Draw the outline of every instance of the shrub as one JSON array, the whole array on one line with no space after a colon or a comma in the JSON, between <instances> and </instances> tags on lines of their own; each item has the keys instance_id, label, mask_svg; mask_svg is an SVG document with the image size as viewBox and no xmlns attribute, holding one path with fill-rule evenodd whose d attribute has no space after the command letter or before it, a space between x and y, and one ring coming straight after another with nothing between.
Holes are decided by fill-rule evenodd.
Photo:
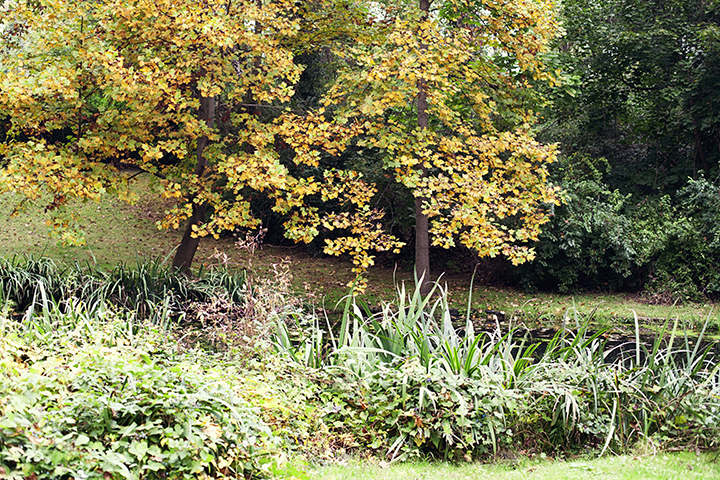
<instances>
[{"instance_id":1,"label":"shrub","mask_svg":"<svg viewBox=\"0 0 720 480\"><path fill-rule=\"evenodd\" d=\"M339 374L325 392L326 422L341 435L347 434L367 447L384 452L389 459L400 459L427 454L447 459L461 459L469 455L484 455L496 453L500 447L512 444L512 431L507 421L515 415L519 398L517 392L503 387L501 378L489 376L470 378L448 374L443 369L422 367L416 359L406 359L379 367L369 375L360 379Z\"/></svg>"},{"instance_id":2,"label":"shrub","mask_svg":"<svg viewBox=\"0 0 720 480\"><path fill-rule=\"evenodd\" d=\"M533 262L519 269L522 284L527 288L558 288L562 293L579 286L597 286L607 289L616 289L625 286L637 263L637 243L632 219L626 213L632 200L630 195L624 195L616 190L612 191L602 182L603 172L609 167L604 159L597 160L583 156L574 156L564 160L555 170L556 181L562 188L566 196L563 204L554 208L550 223L545 226L535 247L537 256Z\"/></svg>"},{"instance_id":3,"label":"shrub","mask_svg":"<svg viewBox=\"0 0 720 480\"><path fill-rule=\"evenodd\" d=\"M565 160L556 171L557 181L566 193L566 203L555 208L551 221L545 226L535 247L537 255L535 261L517 269L521 284L528 289L557 289L563 293L576 288L599 288L605 290L645 290L648 301L666 303L699 301L705 297L715 298L720 292L720 188L704 179L689 179L686 185L675 197L665 196L638 198L608 188L602 181L602 159L598 161L583 156L576 156Z\"/></svg>"},{"instance_id":4,"label":"shrub","mask_svg":"<svg viewBox=\"0 0 720 480\"><path fill-rule=\"evenodd\" d=\"M101 478L107 475L130 478L182 478L187 475L203 473L213 476L261 471L262 459L273 447L273 438L254 410L235 394L219 373L198 371L197 367L181 362L168 366L154 364L146 352L123 352L116 348L86 349L60 365L53 361L36 363L26 372L9 380L2 390L8 402L3 408L1 461L9 476L46 478L65 475Z\"/></svg>"},{"instance_id":5,"label":"shrub","mask_svg":"<svg viewBox=\"0 0 720 480\"><path fill-rule=\"evenodd\" d=\"M701 177L697 180L689 179L687 185L678 193L676 210L672 222L664 228L665 235L663 244L651 260L651 279L648 285L648 295L656 295L668 303L676 302L699 301L704 297L717 298L720 293L720 188Z\"/></svg>"},{"instance_id":6,"label":"shrub","mask_svg":"<svg viewBox=\"0 0 720 480\"><path fill-rule=\"evenodd\" d=\"M100 306L88 311L79 303L72 303L72 309L47 308L26 314L22 320L2 319L0 366L0 469L4 478L190 478L259 477L282 473L287 467L282 450L286 442L271 431L266 421L284 415L301 418L280 401L249 404L247 397L256 401L264 396L237 365L201 351L191 351L181 354L168 341L169 333L149 323L140 323L129 312L116 312Z\"/></svg>"}]
</instances>

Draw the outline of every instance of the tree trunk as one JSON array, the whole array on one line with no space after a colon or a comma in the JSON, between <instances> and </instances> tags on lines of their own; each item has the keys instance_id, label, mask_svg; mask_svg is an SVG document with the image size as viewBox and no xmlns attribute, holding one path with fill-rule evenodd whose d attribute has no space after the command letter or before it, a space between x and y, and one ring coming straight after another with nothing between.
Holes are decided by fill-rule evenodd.
<instances>
[{"instance_id":1,"label":"tree trunk","mask_svg":"<svg viewBox=\"0 0 720 480\"><path fill-rule=\"evenodd\" d=\"M416 232L415 239L415 269L418 281L422 282L420 286L420 291L422 295L427 295L430 291L432 287L432 283L430 279L429 250L429 227L428 216L422 212L423 198L415 198L415 216L416 214L415 227Z\"/></svg>"},{"instance_id":2,"label":"tree trunk","mask_svg":"<svg viewBox=\"0 0 720 480\"><path fill-rule=\"evenodd\" d=\"M430 275L429 246L429 225L428 216L422 212L422 205L426 199L421 197L415 197L415 270L419 282L421 282L420 291L422 295L428 295L432 286ZM420 129L424 130L428 128L427 97L428 93L427 88L427 84L424 79L419 79L418 84L417 109L418 108L417 124ZM430 7L430 0L419 0L419 8L423 13L422 18L426 20ZM421 52L426 48L421 44ZM423 167L423 175L426 173Z\"/></svg>"},{"instance_id":3,"label":"tree trunk","mask_svg":"<svg viewBox=\"0 0 720 480\"><path fill-rule=\"evenodd\" d=\"M695 144L696 148L695 153L695 157L700 159L705 176L708 177L710 172L710 170L704 151L702 144L702 141L696 120L693 119Z\"/></svg>"},{"instance_id":4,"label":"tree trunk","mask_svg":"<svg viewBox=\"0 0 720 480\"><path fill-rule=\"evenodd\" d=\"M199 225L204 222L207 209L207 202L198 203L196 197L194 196L189 199L192 203L192 214L189 220L182 239L173 260L173 267L184 273L189 272L199 243L199 237L193 237L193 225ZM215 108L215 97L202 97L201 95L200 100L199 119L205 122L208 127L214 126ZM197 140L197 161L194 173L199 178L203 177L208 164L207 160L204 156L204 151L209 143L208 137L204 135Z\"/></svg>"},{"instance_id":5,"label":"tree trunk","mask_svg":"<svg viewBox=\"0 0 720 480\"><path fill-rule=\"evenodd\" d=\"M693 114L694 100L690 99L689 101L689 105L691 109L690 113L693 117L694 137L695 143L694 166L694 177L696 177L697 169L696 165L698 159L701 161L703 170L706 176L709 176L710 170L702 145L702 141L698 127L697 121Z\"/></svg>"}]
</instances>

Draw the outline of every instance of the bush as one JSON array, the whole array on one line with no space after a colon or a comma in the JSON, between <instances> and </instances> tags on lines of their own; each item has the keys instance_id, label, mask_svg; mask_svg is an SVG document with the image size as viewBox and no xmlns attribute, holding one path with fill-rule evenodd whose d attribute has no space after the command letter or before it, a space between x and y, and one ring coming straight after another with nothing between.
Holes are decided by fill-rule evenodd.
<instances>
[{"instance_id":1,"label":"bush","mask_svg":"<svg viewBox=\"0 0 720 480\"><path fill-rule=\"evenodd\" d=\"M637 246L634 238L632 221L623 213L630 198L616 191L610 192L601 184L595 181L582 181L573 185L571 189L565 187L568 194L568 203L555 208L555 213L550 223L544 229L536 246L537 257L532 264L521 270L522 282L527 289L533 286L545 289L552 288L565 292L577 287L597 287L607 290L615 290L624 287L637 264Z\"/></svg>"},{"instance_id":2,"label":"bush","mask_svg":"<svg viewBox=\"0 0 720 480\"><path fill-rule=\"evenodd\" d=\"M36 363L26 372L3 383L3 394L8 401L3 407L0 458L8 476L47 478L66 475L88 478L124 477L129 478L178 478L203 473L212 477L229 474L243 476L247 473L262 471L263 458L273 449L274 439L255 411L237 395L219 372L208 372L181 361L170 366L152 362L146 351L125 352L117 348L85 349L60 365L53 361Z\"/></svg>"},{"instance_id":3,"label":"bush","mask_svg":"<svg viewBox=\"0 0 720 480\"><path fill-rule=\"evenodd\" d=\"M97 306L89 310L80 302L72 302L63 310L47 306L43 310L27 313L22 320L0 317L0 472L4 478L255 478L292 472L282 451L291 446L289 439L311 429L312 411L306 412L291 400L280 397L268 400L268 380L272 372L262 371L266 382L249 380L261 374L246 371L239 363L201 351L179 352L177 346L168 341L173 335L155 325L137 321L133 314ZM282 436L275 435L269 425L287 417Z\"/></svg>"},{"instance_id":4,"label":"bush","mask_svg":"<svg viewBox=\"0 0 720 480\"><path fill-rule=\"evenodd\" d=\"M685 187L673 198L666 196L638 199L609 189L602 181L602 162L579 156L565 160L556 171L557 180L566 192L566 203L555 208L551 221L545 226L535 247L537 255L534 261L517 269L521 284L527 289L556 289L564 293L577 288L644 291L648 301L667 303L701 301L704 297L715 298L720 292L720 189L703 178L689 180Z\"/></svg>"},{"instance_id":5,"label":"bush","mask_svg":"<svg viewBox=\"0 0 720 480\"><path fill-rule=\"evenodd\" d=\"M361 380L341 375L325 390L326 406L326 421L340 436L349 434L364 446L382 452L391 459L430 454L445 459L461 459L469 455L485 455L497 453L498 448L512 444L512 431L508 422L517 412L518 392L504 388L500 377L469 378L450 374L441 369L433 368L428 371L415 359L408 359L380 367Z\"/></svg>"},{"instance_id":6,"label":"bush","mask_svg":"<svg viewBox=\"0 0 720 480\"><path fill-rule=\"evenodd\" d=\"M701 177L697 180L689 179L687 184L678 194L676 208L671 222L666 222L664 240L651 260L650 281L648 285L648 294L668 303L676 301L700 301L704 297L717 298L720 293L720 188Z\"/></svg>"},{"instance_id":7,"label":"bush","mask_svg":"<svg viewBox=\"0 0 720 480\"><path fill-rule=\"evenodd\" d=\"M521 284L526 288L559 289L562 293L578 287L598 287L610 290L624 287L637 264L638 246L633 221L626 213L632 201L631 196L622 194L616 190L612 191L602 182L603 172L609 168L604 158L597 160L582 156L573 156L558 165L555 170L556 181L563 189L566 196L563 204L554 208L550 221L544 228L535 247L537 255L535 260L519 269Z\"/></svg>"}]
</instances>

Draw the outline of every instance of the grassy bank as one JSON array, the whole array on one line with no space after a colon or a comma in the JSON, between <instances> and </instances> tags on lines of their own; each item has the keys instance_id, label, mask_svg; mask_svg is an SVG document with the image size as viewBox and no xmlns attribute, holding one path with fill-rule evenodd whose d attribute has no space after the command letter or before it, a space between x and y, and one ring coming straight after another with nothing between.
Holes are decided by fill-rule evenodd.
<instances>
[{"instance_id":1,"label":"grassy bank","mask_svg":"<svg viewBox=\"0 0 720 480\"><path fill-rule=\"evenodd\" d=\"M98 203L91 202L75 205L88 245L77 247L59 245L49 234L44 214L39 207L31 207L19 216L9 217L18 199L8 194L0 196L0 256L10 258L15 255L46 256L63 263L88 262L109 270L120 262L133 266L137 259L153 258L170 261L182 232L158 230L155 223L163 213L165 205L150 196L147 183L137 184L141 200L134 206L108 197ZM507 319L514 318L529 325L559 324L567 312L573 310L584 316L593 315L596 322L607 325L617 325L621 330L624 323L632 319L634 311L645 325L652 326L662 320L678 318L691 328L705 321L710 316L712 325L720 325L720 311L710 303L671 306L643 304L633 295L592 293L569 295L541 293L531 295L518 291L475 283L471 307L479 317L486 316L486 310L503 313ZM353 281L350 262L341 258L312 256L306 253L302 245L291 247L263 245L251 252L236 245L233 239L202 239L194 265L225 265L231 268L250 268L258 278L276 276L280 270L291 273L293 290L314 305L332 309L348 292L347 285ZM400 269L373 267L368 272L369 288L362 298L371 306L378 307L393 296L396 284L403 281L412 285L412 272ZM448 285L448 298L454 308L466 311L471 275L442 275L440 282Z\"/></svg>"}]
</instances>

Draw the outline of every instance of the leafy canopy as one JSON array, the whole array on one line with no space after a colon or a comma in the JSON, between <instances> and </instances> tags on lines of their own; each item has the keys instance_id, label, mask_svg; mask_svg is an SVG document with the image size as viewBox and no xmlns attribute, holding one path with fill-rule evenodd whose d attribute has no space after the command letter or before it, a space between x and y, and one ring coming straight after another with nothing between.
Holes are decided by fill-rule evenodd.
<instances>
[{"instance_id":1,"label":"leafy canopy","mask_svg":"<svg viewBox=\"0 0 720 480\"><path fill-rule=\"evenodd\" d=\"M558 202L557 189L548 185L546 165L556 160L556 148L535 142L530 127L535 118L531 107L538 99L530 81L554 82L553 76L545 69L540 55L556 30L552 1L480 2L449 0L436 3L429 13L404 2L381 4L373 10L372 34L358 39L356 44L337 53L347 59L346 66L328 92L318 113L319 120L332 111L332 124L345 127L345 137L355 136L360 147L383 151L385 172L423 201L423 212L430 217L432 244L447 248L455 245L456 239L482 256L507 255L515 264L534 257L526 242L537 239L540 226L547 220L543 204ZM418 96L422 89L427 92L428 129L418 125Z\"/></svg>"},{"instance_id":2,"label":"leafy canopy","mask_svg":"<svg viewBox=\"0 0 720 480\"><path fill-rule=\"evenodd\" d=\"M288 237L309 242L318 232L320 225L351 229L351 235L334 240L353 255L358 267L369 265L368 249L395 249L401 244L375 227L381 215L367 207L373 188L363 183L358 173L326 170L315 176L295 177L279 159L277 139L293 144L295 136L302 136L306 145L323 145L334 132L320 129L316 132L298 128L289 117L266 122L244 104L249 100L261 107L283 107L292 96L302 68L294 63L290 47L302 28L295 3L283 0L264 3L212 1L200 2L106 0L101 2L54 0L41 3L5 2L0 23L5 45L0 52L0 103L11 118L10 138L0 146L6 164L0 174L0 191L18 191L31 201L45 201L55 227L60 227L63 242L83 243L67 204L73 199L94 200L108 192L133 201L129 183L137 170L156 175L163 196L178 199L159 226L176 229L190 217L194 204L209 204L213 216L192 228L194 236L218 235L223 231L259 225L249 209L251 192L263 192L274 200L274 210L292 216L294 210L313 216L312 224L288 221ZM222 136L198 115L201 98L214 98L236 129ZM351 206L340 213L316 213L304 203L312 195ZM210 146L201 152L208 167L199 173L195 168L195 149L201 136L210 139ZM313 167L317 165L314 151L300 147L293 162Z\"/></svg>"},{"instance_id":3,"label":"leafy canopy","mask_svg":"<svg viewBox=\"0 0 720 480\"><path fill-rule=\"evenodd\" d=\"M552 1L472 2L451 0L438 3L428 16L404 2L372 4L340 16L344 24L321 12L344 11L329 1L311 10L285 0L267 2L108 0L100 1L52 0L41 2L5 2L1 11L0 104L10 118L10 134L0 147L5 164L0 174L0 191L17 191L32 201L44 201L65 242L83 242L67 206L71 199L94 200L108 192L133 201L129 183L138 170L155 175L162 195L178 200L159 225L173 229L192 216L194 205L209 205L211 215L191 227L195 237L260 224L251 212L251 197L258 191L272 200L272 210L286 216L286 236L297 241L311 241L322 228L347 232L327 241L327 254L350 253L359 274L374 262L370 251L397 250L404 244L383 231L382 212L370 207L377 190L356 170L327 165L326 159L338 157L350 144L383 151L385 172L423 201L423 212L430 216L433 244L451 248L456 240L484 255L504 254L517 263L534 256L526 242L535 240L546 217L543 204L558 202L555 188L548 186L545 165L555 160L555 148L537 144L530 130L537 98L530 81L553 82L540 57L555 29ZM294 52L313 51L326 45L344 64L317 110L296 113L287 109L302 70L294 61ZM420 87L427 91L429 128L418 128L412 120ZM216 101L216 117L235 126L220 133L216 124L199 115L202 99ZM281 144L292 147L290 164L280 159ZM312 205L333 201L339 211L326 211ZM351 45L347 34L361 32Z\"/></svg>"}]
</instances>

